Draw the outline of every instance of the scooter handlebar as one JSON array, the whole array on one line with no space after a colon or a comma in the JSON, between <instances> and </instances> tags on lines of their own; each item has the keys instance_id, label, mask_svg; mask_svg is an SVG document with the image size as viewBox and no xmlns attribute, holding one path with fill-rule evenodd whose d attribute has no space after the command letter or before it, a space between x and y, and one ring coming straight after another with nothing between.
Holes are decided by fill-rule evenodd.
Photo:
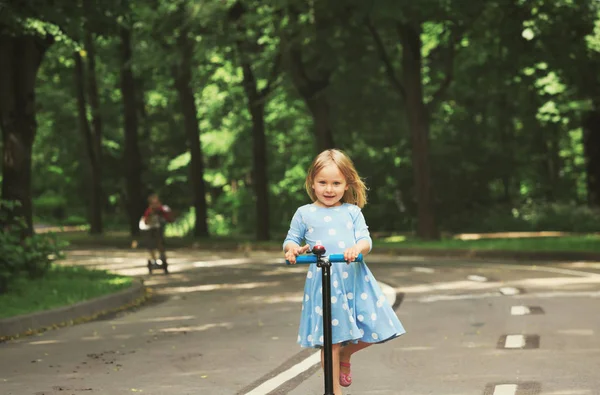
<instances>
[{"instance_id":1,"label":"scooter handlebar","mask_svg":"<svg viewBox=\"0 0 600 395\"><path fill-rule=\"evenodd\" d=\"M308 264L317 263L317 255L301 255L296 258L296 264ZM329 261L333 263L342 262L346 262L343 254L332 254L328 256ZM355 261L356 262L363 262L363 255L359 254ZM291 263L286 260L286 264L290 265Z\"/></svg>"}]
</instances>

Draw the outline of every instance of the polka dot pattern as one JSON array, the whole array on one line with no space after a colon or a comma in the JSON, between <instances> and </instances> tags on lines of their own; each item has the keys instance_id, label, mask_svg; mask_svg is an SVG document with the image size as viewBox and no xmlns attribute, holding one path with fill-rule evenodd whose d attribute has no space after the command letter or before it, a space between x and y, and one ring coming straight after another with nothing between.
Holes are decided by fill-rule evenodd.
<instances>
[{"instance_id":1,"label":"polka dot pattern","mask_svg":"<svg viewBox=\"0 0 600 395\"><path fill-rule=\"evenodd\" d=\"M333 343L362 341L373 343L385 341L403 334L405 330L383 295L379 286L365 263L333 263L331 267L331 303ZM286 241L293 241L299 245L307 244L311 246L319 244L325 246L327 255L334 254L343 254L346 249L354 245L360 240L370 240L369 232L360 209L355 206L346 204L333 208L324 208L312 204L300 207L292 220ZM302 311L297 341L303 347L319 347L323 345L322 269L313 264L308 267L301 305Z\"/></svg>"}]
</instances>

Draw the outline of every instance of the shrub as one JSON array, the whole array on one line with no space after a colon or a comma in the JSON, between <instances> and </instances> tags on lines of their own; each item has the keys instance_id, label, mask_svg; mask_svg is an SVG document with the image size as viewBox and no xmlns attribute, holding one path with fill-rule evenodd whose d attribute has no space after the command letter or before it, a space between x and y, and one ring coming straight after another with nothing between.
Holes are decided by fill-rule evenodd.
<instances>
[{"instance_id":1,"label":"shrub","mask_svg":"<svg viewBox=\"0 0 600 395\"><path fill-rule=\"evenodd\" d=\"M22 276L26 276L32 279L43 277L49 269L53 261L63 257L62 251L66 243L58 241L55 234L34 235L25 237L26 223L22 218L15 218L13 214L16 206L15 202L0 201L0 247L0 294L8 291L10 284Z\"/></svg>"}]
</instances>

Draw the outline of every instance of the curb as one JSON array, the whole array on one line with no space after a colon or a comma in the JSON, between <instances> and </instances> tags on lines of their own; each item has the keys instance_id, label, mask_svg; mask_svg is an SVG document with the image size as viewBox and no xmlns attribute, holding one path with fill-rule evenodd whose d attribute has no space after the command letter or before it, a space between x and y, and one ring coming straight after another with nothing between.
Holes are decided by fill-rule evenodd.
<instances>
[{"instance_id":1,"label":"curb","mask_svg":"<svg viewBox=\"0 0 600 395\"><path fill-rule=\"evenodd\" d=\"M99 317L138 305L147 299L147 291L141 279L134 279L131 287L116 293L103 296L64 307L17 316L4 319L0 319L0 342L15 337L31 335L36 333L69 325L90 321Z\"/></svg>"}]
</instances>

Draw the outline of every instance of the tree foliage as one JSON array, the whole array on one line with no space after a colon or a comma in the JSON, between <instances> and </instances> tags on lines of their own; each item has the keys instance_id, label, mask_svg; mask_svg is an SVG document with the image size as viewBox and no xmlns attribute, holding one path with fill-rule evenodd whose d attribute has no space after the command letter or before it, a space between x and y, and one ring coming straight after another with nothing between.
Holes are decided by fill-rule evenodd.
<instances>
[{"instance_id":1,"label":"tree foliage","mask_svg":"<svg viewBox=\"0 0 600 395\"><path fill-rule=\"evenodd\" d=\"M285 232L295 207L308 201L302 183L310 160L320 150L334 145L350 153L370 189L365 213L374 232L413 231L426 238L436 238L440 231L498 230L577 227L563 216L573 207L600 205L600 80L600 4L595 1L545 1L499 0L472 5L457 1L314 2L150 0L142 2L96 1L50 7L31 0L11 3L0 14L0 37L40 37L50 40L35 78L35 108L36 132L31 135L30 208L38 221L69 223L89 222L93 212L101 211L109 228L129 224L132 233L144 197L154 190L179 213L180 228L198 236L234 234L267 239ZM75 52L88 67L91 44L94 50L95 89L91 78L80 80L88 103L78 120ZM101 119L101 133L93 150L80 130L85 119L90 126ZM99 185L95 189L90 181L90 152L97 152ZM133 97L124 97L122 68L130 68ZM122 56L123 29L127 27L132 54L126 59ZM6 122L8 109L3 114L3 151L10 152L7 137L12 133ZM128 161L131 156L131 136L137 136L138 164ZM3 163L3 190L15 181ZM3 98L19 96L2 84ZM5 53L2 59L17 59L15 53ZM92 206L90 196L100 197Z\"/></svg>"}]
</instances>

